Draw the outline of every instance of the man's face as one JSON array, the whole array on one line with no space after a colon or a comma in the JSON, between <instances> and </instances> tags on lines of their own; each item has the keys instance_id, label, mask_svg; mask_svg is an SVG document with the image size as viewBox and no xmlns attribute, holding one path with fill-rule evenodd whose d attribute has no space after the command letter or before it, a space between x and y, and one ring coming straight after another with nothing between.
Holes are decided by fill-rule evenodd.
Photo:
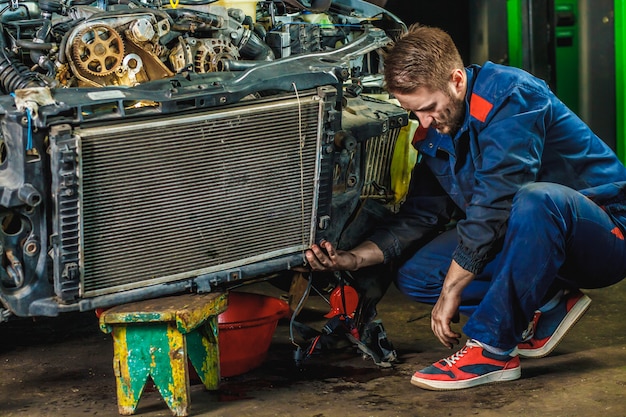
<instances>
[{"instance_id":1,"label":"man's face","mask_svg":"<svg viewBox=\"0 0 626 417\"><path fill-rule=\"evenodd\" d=\"M419 88L413 92L408 94L393 93L398 100L403 108L413 113L419 120L420 125L426 128L433 127L441 134L447 134L454 137L462 125L464 118L464 95L462 95L451 87L450 91L445 93L439 90L432 91L424 87Z\"/></svg>"}]
</instances>

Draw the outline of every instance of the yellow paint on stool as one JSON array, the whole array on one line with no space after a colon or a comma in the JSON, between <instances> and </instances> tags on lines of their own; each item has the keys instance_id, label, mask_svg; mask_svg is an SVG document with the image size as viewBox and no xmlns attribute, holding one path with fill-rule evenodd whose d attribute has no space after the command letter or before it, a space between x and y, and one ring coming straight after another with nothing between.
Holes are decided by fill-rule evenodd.
<instances>
[{"instance_id":1,"label":"yellow paint on stool","mask_svg":"<svg viewBox=\"0 0 626 417\"><path fill-rule=\"evenodd\" d=\"M175 416L188 416L190 402L189 361L194 368L207 389L217 389L220 381L217 316L227 308L228 297L226 293L211 293L207 294L189 294L127 304L118 306L105 311L100 317L100 327L103 332L112 334L114 345L114 357L113 366L116 379L119 414L133 415L148 378L152 379L159 392Z\"/></svg>"}]
</instances>

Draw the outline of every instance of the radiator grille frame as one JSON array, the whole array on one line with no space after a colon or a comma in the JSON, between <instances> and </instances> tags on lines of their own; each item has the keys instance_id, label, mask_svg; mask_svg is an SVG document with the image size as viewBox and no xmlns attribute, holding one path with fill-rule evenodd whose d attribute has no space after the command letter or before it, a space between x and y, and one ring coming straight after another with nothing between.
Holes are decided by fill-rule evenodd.
<instances>
[{"instance_id":1,"label":"radiator grille frame","mask_svg":"<svg viewBox=\"0 0 626 417\"><path fill-rule=\"evenodd\" d=\"M251 102L245 105L182 116L93 127L77 127L73 131L78 159L78 191L80 297L94 297L161 283L167 283L242 266L303 251L311 245L315 236L323 139L328 135L324 129L328 118L325 97L311 91L269 102ZM246 209L238 209L236 203L246 196L251 197L240 204ZM64 252L56 250L62 267ZM62 242L64 233L62 224L58 231ZM214 175L212 184L205 178Z\"/></svg>"}]
</instances>

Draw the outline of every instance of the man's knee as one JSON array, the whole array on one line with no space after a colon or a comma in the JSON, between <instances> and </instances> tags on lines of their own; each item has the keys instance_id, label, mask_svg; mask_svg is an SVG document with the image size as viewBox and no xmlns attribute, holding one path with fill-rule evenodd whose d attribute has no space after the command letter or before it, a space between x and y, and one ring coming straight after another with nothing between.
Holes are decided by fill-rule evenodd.
<instances>
[{"instance_id":1,"label":"man's knee","mask_svg":"<svg viewBox=\"0 0 626 417\"><path fill-rule=\"evenodd\" d=\"M455 229L451 229L439 235L423 246L407 259L398 270L396 277L396 285L400 291L416 301L433 304L437 300L451 261L451 256L458 243L458 236Z\"/></svg>"},{"instance_id":2,"label":"man's knee","mask_svg":"<svg viewBox=\"0 0 626 417\"><path fill-rule=\"evenodd\" d=\"M410 263L407 263L400 267L396 276L396 285L401 292L416 301L430 304L434 303L440 294L444 278L445 278L445 273L433 269L429 262L421 262L417 259L413 258Z\"/></svg>"},{"instance_id":3,"label":"man's knee","mask_svg":"<svg viewBox=\"0 0 626 417\"><path fill-rule=\"evenodd\" d=\"M564 204L567 204L568 198L571 194L577 192L569 188L559 184L543 182L537 182L525 185L521 187L514 197L511 212L510 222L520 221L521 222L526 222L530 221L534 218L539 218L548 216L552 213L560 213Z\"/></svg>"}]
</instances>

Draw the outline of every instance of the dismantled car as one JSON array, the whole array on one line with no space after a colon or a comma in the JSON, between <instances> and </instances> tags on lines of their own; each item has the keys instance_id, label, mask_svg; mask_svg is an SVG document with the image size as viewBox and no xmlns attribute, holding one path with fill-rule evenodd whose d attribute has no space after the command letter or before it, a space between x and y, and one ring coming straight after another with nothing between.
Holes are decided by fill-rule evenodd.
<instances>
[{"instance_id":1,"label":"dismantled car","mask_svg":"<svg viewBox=\"0 0 626 417\"><path fill-rule=\"evenodd\" d=\"M401 194L390 171L400 132L409 124L407 112L385 98L381 72L384 47L407 28L398 18L369 2L354 0L215 1L211 0L9 0L0 11L0 240L2 260L0 271L0 317L55 316L63 312L83 311L181 292L205 292L291 270L304 264L303 250L323 238L336 243L364 199L384 206L397 204Z\"/></svg>"}]
</instances>

